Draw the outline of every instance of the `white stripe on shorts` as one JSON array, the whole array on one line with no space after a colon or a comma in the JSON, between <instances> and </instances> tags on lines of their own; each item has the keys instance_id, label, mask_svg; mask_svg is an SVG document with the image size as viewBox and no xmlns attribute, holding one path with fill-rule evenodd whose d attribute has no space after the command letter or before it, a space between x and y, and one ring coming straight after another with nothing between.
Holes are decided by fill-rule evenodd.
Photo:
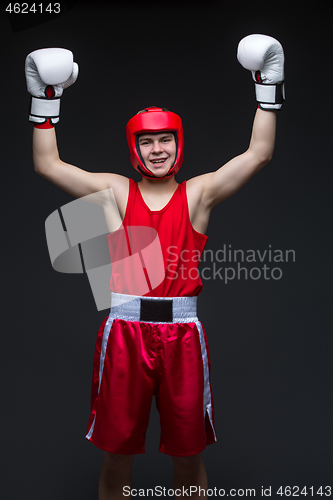
<instances>
[{"instance_id":1,"label":"white stripe on shorts","mask_svg":"<svg viewBox=\"0 0 333 500\"><path fill-rule=\"evenodd\" d=\"M99 379L98 394L99 394L103 373L104 363L106 351L108 340L112 325L113 321L113 319L109 316L104 327L103 337L101 347L100 363L99 372ZM92 435L94 428L96 417L96 413L92 424L87 435L86 436L87 439L90 439Z\"/></svg>"},{"instance_id":2,"label":"white stripe on shorts","mask_svg":"<svg viewBox=\"0 0 333 500\"><path fill-rule=\"evenodd\" d=\"M202 325L201 325L200 321L196 321L196 325L199 333L201 348L203 362L204 376L204 391L203 404L204 418L207 411L210 422L212 429L213 429L215 441L217 440L213 423L211 390L209 375L209 371L208 356L205 341Z\"/></svg>"}]
</instances>

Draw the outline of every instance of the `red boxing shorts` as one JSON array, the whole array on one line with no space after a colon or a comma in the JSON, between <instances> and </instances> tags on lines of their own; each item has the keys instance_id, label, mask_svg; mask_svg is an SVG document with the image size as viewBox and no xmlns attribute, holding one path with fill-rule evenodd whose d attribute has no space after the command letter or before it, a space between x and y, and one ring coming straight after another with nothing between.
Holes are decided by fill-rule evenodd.
<instances>
[{"instance_id":1,"label":"red boxing shorts","mask_svg":"<svg viewBox=\"0 0 333 500\"><path fill-rule=\"evenodd\" d=\"M154 298L134 296L112 293L110 314L101 325L96 342L91 399L91 411L86 438L100 448L113 453L124 454L135 454L144 453L146 431L148 426L151 404L154 394L160 417L161 431L159 451L174 456L184 456L193 455L203 451L206 445L216 441L214 426L214 411L210 380L210 361L207 341L204 329L197 317L197 297Z\"/></svg>"}]
</instances>

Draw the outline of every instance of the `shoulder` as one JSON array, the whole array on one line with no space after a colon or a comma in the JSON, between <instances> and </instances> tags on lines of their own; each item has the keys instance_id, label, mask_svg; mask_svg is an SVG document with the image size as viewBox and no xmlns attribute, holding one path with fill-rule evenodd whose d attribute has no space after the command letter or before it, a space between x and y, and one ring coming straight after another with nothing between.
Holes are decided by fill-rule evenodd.
<instances>
[{"instance_id":1,"label":"shoulder","mask_svg":"<svg viewBox=\"0 0 333 500\"><path fill-rule=\"evenodd\" d=\"M107 173L109 174L105 174L105 179L108 185L108 188L123 189L128 189L128 188L130 181L134 182L133 180L121 175L112 173Z\"/></svg>"},{"instance_id":2,"label":"shoulder","mask_svg":"<svg viewBox=\"0 0 333 500\"><path fill-rule=\"evenodd\" d=\"M196 205L204 202L205 198L205 194L206 190L211 178L212 173L206 173L192 178L186 181L186 191L189 203Z\"/></svg>"},{"instance_id":3,"label":"shoulder","mask_svg":"<svg viewBox=\"0 0 333 500\"><path fill-rule=\"evenodd\" d=\"M115 195L118 194L119 196L123 196L127 194L128 194L130 184L132 184L135 182L133 180L124 176L118 174L108 173L110 174L106 174L105 181L106 179L107 187L112 189L113 190Z\"/></svg>"},{"instance_id":4,"label":"shoulder","mask_svg":"<svg viewBox=\"0 0 333 500\"><path fill-rule=\"evenodd\" d=\"M206 190L205 187L209 181L211 174L204 174L190 179L186 183L186 190L190 220L193 227L196 231L202 234L205 234L208 225L211 209L207 202Z\"/></svg>"},{"instance_id":5,"label":"shoulder","mask_svg":"<svg viewBox=\"0 0 333 500\"><path fill-rule=\"evenodd\" d=\"M109 173L111 174L107 174L106 180L107 182L108 188L112 190L117 204L122 215L124 216L128 198L130 185L136 183L132 179L118 174Z\"/></svg>"}]
</instances>

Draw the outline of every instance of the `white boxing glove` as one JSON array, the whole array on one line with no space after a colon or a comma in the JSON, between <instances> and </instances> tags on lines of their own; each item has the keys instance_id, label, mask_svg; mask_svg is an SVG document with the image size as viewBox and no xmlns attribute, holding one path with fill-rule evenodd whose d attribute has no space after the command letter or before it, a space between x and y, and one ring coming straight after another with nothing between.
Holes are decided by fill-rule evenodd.
<instances>
[{"instance_id":1,"label":"white boxing glove","mask_svg":"<svg viewBox=\"0 0 333 500\"><path fill-rule=\"evenodd\" d=\"M37 50L31 53L26 57L25 66L25 72L28 92L32 95L29 120L38 124L44 124L48 118L52 126L59 121L60 99L64 89L70 86L76 81L78 74L78 65L73 60L73 53L67 49L57 48L46 48Z\"/></svg>"},{"instance_id":2,"label":"white boxing glove","mask_svg":"<svg viewBox=\"0 0 333 500\"><path fill-rule=\"evenodd\" d=\"M258 34L252 34L242 39L239 43L237 53L237 59L244 68L250 70L255 84L256 97L259 107L264 110L276 110L280 109L285 98L284 79L284 54L282 46L278 40L269 36Z\"/></svg>"}]
</instances>

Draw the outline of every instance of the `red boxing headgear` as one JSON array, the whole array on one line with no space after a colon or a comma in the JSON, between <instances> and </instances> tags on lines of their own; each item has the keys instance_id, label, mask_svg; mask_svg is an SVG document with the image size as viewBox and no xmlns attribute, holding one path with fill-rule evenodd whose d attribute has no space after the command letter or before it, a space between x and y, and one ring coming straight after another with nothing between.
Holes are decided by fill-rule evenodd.
<instances>
[{"instance_id":1,"label":"red boxing headgear","mask_svg":"<svg viewBox=\"0 0 333 500\"><path fill-rule=\"evenodd\" d=\"M174 132L176 144L176 158L174 163L166 175L160 178L169 177L176 174L179 170L182 164L184 155L184 136L181 118L176 114L169 111L165 111L161 108L155 107L147 107L144 112L137 114L128 121L126 128L126 135L131 157L131 162L134 168L146 177L153 178L157 178L145 165L142 158L138 142L138 138L139 134L148 133L158 133L166 131Z\"/></svg>"}]
</instances>

